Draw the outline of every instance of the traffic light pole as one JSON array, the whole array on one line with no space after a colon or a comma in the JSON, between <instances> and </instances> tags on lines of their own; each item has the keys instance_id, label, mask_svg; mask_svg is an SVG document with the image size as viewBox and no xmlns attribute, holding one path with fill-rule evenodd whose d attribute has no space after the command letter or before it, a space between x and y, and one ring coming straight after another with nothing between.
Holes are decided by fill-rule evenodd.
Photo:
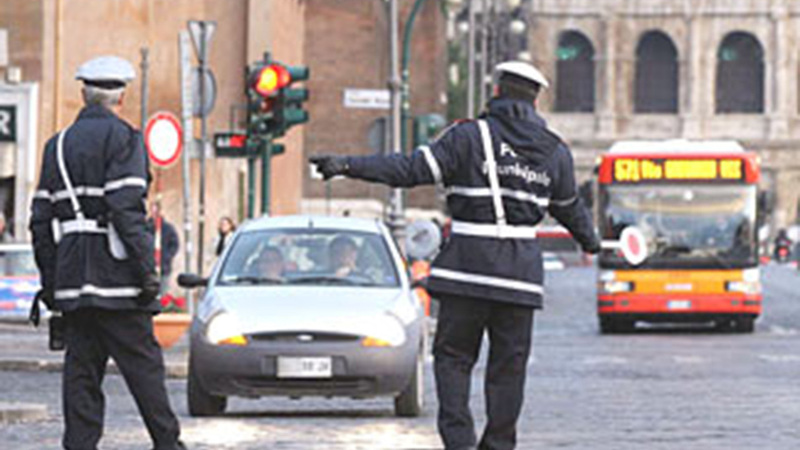
<instances>
[{"instance_id":1,"label":"traffic light pole","mask_svg":"<svg viewBox=\"0 0 800 450\"><path fill-rule=\"evenodd\" d=\"M401 69L402 75L401 104L402 108L401 113L401 147L404 152L407 148L407 124L409 116L410 104L409 68L410 48L412 32L417 15L426 0L416 0L405 24L404 29L402 48L402 60Z\"/></svg>"},{"instance_id":2,"label":"traffic light pole","mask_svg":"<svg viewBox=\"0 0 800 450\"><path fill-rule=\"evenodd\" d=\"M271 139L265 139L260 146L262 175L261 210L262 215L270 215L270 191L272 146Z\"/></svg>"},{"instance_id":3,"label":"traffic light pole","mask_svg":"<svg viewBox=\"0 0 800 450\"><path fill-rule=\"evenodd\" d=\"M247 188L247 194L248 218L254 218L255 200L255 182L256 184L255 175L255 156L249 156L247 159L247 175L248 179Z\"/></svg>"}]
</instances>

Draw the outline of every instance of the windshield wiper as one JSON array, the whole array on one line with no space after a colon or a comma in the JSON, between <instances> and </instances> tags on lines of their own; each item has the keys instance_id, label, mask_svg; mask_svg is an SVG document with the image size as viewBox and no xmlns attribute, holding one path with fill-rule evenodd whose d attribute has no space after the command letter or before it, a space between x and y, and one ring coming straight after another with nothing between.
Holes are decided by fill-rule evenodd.
<instances>
[{"instance_id":1,"label":"windshield wiper","mask_svg":"<svg viewBox=\"0 0 800 450\"><path fill-rule=\"evenodd\" d=\"M688 253L692 253L693 249L685 244L669 244L671 245L666 245L657 249L656 253L659 254L676 253L683 254Z\"/></svg>"},{"instance_id":2,"label":"windshield wiper","mask_svg":"<svg viewBox=\"0 0 800 450\"><path fill-rule=\"evenodd\" d=\"M346 277L326 276L309 276L305 277L299 277L290 280L290 284L314 284L318 283L323 284L340 284L364 286L372 285L375 283L366 283Z\"/></svg>"},{"instance_id":3,"label":"windshield wiper","mask_svg":"<svg viewBox=\"0 0 800 450\"><path fill-rule=\"evenodd\" d=\"M236 284L240 283L257 284L283 284L285 280L275 278L246 275L242 275L240 276L236 276L229 279L222 280L226 283L231 283Z\"/></svg>"}]
</instances>

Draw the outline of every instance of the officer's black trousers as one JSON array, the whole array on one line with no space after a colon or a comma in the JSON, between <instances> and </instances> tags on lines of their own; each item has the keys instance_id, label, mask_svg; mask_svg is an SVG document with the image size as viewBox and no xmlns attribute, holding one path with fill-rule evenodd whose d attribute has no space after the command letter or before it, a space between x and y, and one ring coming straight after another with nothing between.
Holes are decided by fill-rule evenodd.
<instances>
[{"instance_id":1,"label":"officer's black trousers","mask_svg":"<svg viewBox=\"0 0 800 450\"><path fill-rule=\"evenodd\" d=\"M476 439L473 421L469 406L471 374L479 353L484 333L487 331L490 345L484 387L487 415L486 427L477 448L483 450L506 450L516 448L516 424L522 406L527 365L532 339L533 309L486 300L454 297L440 298L441 305L434 345L434 367L439 405L438 420L438 429L447 450L475 449Z\"/></svg>"},{"instance_id":2,"label":"officer's black trousers","mask_svg":"<svg viewBox=\"0 0 800 450\"><path fill-rule=\"evenodd\" d=\"M170 406L165 385L165 371L161 350L153 335L152 313L133 311L115 311L87 308L65 314L66 324L65 342L67 346L63 376L63 406L65 422L63 445L66 450L95 450L102 434L104 417L104 397L101 386L109 357L113 358L121 372L143 418L156 450L175 450L184 448L179 442L179 424Z\"/></svg>"}]
</instances>

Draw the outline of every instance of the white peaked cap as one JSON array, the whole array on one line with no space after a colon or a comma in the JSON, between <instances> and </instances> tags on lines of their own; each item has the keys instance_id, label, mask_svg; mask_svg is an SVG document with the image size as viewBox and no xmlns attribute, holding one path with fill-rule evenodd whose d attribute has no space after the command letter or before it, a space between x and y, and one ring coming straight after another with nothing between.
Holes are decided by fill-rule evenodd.
<instances>
[{"instance_id":1,"label":"white peaked cap","mask_svg":"<svg viewBox=\"0 0 800 450\"><path fill-rule=\"evenodd\" d=\"M125 59L115 56L102 56L90 60L81 65L76 73L75 78L79 80L96 81L117 81L127 83L135 79L136 75L134 67Z\"/></svg>"},{"instance_id":2,"label":"white peaked cap","mask_svg":"<svg viewBox=\"0 0 800 450\"><path fill-rule=\"evenodd\" d=\"M500 75L504 73L512 74L524 79L528 80L545 88L549 88L549 83L543 74L539 70L529 63L521 61L508 61L497 65L494 70L496 79L499 79Z\"/></svg>"}]
</instances>

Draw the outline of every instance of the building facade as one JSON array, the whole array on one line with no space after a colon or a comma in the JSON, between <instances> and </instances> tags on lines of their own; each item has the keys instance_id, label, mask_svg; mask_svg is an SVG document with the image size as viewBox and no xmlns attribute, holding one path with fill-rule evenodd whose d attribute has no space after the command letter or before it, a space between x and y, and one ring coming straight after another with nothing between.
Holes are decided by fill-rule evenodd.
<instances>
[{"instance_id":1,"label":"building facade","mask_svg":"<svg viewBox=\"0 0 800 450\"><path fill-rule=\"evenodd\" d=\"M700 1L666 0L631 1L619 0L532 0L529 5L529 42L532 57L554 83L539 105L552 126L570 142L583 179L589 179L596 157L616 141L634 139L734 139L761 156L763 173L761 187L774 194L773 230L796 222L800 179L800 57L797 46L800 34L800 1L792 0L704 0Z\"/></svg>"}]
</instances>

